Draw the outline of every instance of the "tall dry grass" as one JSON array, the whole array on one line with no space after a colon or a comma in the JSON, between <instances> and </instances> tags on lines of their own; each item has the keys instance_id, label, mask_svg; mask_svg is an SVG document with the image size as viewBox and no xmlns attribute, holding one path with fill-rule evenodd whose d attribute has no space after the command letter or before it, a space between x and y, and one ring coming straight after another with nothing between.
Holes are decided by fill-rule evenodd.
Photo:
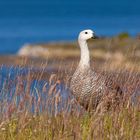
<instances>
[{"instance_id":1,"label":"tall dry grass","mask_svg":"<svg viewBox=\"0 0 140 140\"><path fill-rule=\"evenodd\" d=\"M8 67L4 65L0 67L0 139L5 140L30 140L81 140L99 140L103 139L108 140L125 140L140 139L140 80L139 53L139 49L130 47L135 40L130 40L128 39L121 41L117 39L107 40L106 39L95 43L100 47L104 46L108 48L101 50L96 45L92 53L94 57L93 59L99 61L93 61L91 65L95 71L99 71L106 77L108 81L112 80L120 86L123 92L123 97L119 101L119 105L106 111L102 111L98 112L94 111L88 112L75 100L69 88L69 84L73 73L77 65L78 61L75 57L64 59L54 59L50 58L51 60L43 63L39 60L35 59L37 64L29 60L28 58L23 60L17 59L13 60L17 65L22 62L22 66L12 66ZM73 55L73 46L70 46L72 51L66 51L70 56L79 54L79 49ZM107 98L100 102L107 102ZM114 44L113 49L111 49L112 43ZM119 51L118 53L118 44L120 44ZM64 53L62 49L60 56ZM139 46L139 42L135 46ZM37 70L34 66L38 66ZM128 47L127 44L131 44ZM124 49L127 48L127 51Z\"/></svg>"},{"instance_id":2,"label":"tall dry grass","mask_svg":"<svg viewBox=\"0 0 140 140\"><path fill-rule=\"evenodd\" d=\"M119 84L123 91L124 96L121 104L114 109L109 110L103 113L87 112L84 108L80 106L71 93L69 89L69 84L72 74L75 69L77 63L73 62L70 67L65 69L62 65L58 68L58 72L56 74L48 73L45 68L48 66L42 66L40 71L30 68L18 67L18 69L14 67L8 68L4 66L1 67L1 72L2 74L3 70L5 75L1 74L1 78L0 89L0 135L1 139L5 140L18 139L22 140L29 139L41 140L50 139L58 140L60 139L69 140L73 139L77 140L84 139L82 140L93 139L140 139L140 118L139 107L140 85L140 74L134 70L128 71L124 69L118 69L113 72L104 71L103 73L108 79L108 80L112 79Z\"/></svg>"}]
</instances>

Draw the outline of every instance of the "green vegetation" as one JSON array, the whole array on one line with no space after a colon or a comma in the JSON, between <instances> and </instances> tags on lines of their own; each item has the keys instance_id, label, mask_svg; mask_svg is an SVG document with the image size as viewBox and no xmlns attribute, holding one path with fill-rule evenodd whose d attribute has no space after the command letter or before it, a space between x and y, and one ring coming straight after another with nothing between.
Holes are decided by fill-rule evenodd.
<instances>
[{"instance_id":1,"label":"green vegetation","mask_svg":"<svg viewBox=\"0 0 140 140\"><path fill-rule=\"evenodd\" d=\"M130 36L128 32L122 32L124 33L120 33L118 36L119 39L123 39L131 37Z\"/></svg>"},{"instance_id":2,"label":"green vegetation","mask_svg":"<svg viewBox=\"0 0 140 140\"><path fill-rule=\"evenodd\" d=\"M58 140L82 140L80 139L85 140L89 139L90 140L94 139L98 140L103 139L107 140L112 139L116 140L121 139L125 140L130 139L140 139L140 112L137 110L131 107L127 108L119 109L113 112L108 112L104 114L101 115L89 114L88 113L80 116L71 115L67 116L63 116L63 114L61 114L55 117L48 117L47 115L43 115L35 116L22 114L23 116L12 118L6 121L2 121L0 125L0 136L2 140L13 140L17 139L24 140Z\"/></svg>"}]
</instances>

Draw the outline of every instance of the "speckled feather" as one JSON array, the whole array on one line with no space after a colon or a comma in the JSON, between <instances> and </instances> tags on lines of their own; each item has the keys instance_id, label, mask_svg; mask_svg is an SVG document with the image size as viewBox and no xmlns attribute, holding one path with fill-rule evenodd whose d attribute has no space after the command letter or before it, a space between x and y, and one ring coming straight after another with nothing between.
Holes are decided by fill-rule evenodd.
<instances>
[{"instance_id":1,"label":"speckled feather","mask_svg":"<svg viewBox=\"0 0 140 140\"><path fill-rule=\"evenodd\" d=\"M79 102L81 104L86 108L88 107L89 101L91 105L92 103L93 108L97 108L96 107L98 103L98 102L102 96L102 95L105 91L105 87L106 88L104 81L105 82L104 78L100 75L96 73L90 69L85 68L84 70L79 68L80 67L78 67L75 72L72 78L71 83L71 89L73 93L73 94Z\"/></svg>"},{"instance_id":2,"label":"speckled feather","mask_svg":"<svg viewBox=\"0 0 140 140\"><path fill-rule=\"evenodd\" d=\"M94 35L94 32L91 30L85 30L81 32L80 33L78 39L79 44L81 51L81 57L80 62L75 72L72 77L70 85L71 90L73 94L76 98L79 103L87 109L88 108L96 109L97 106L102 99L103 96L109 94L114 94L115 96L119 94L120 96L122 93L121 89L110 80L107 79L101 74L96 73L95 71L90 68L90 61L89 52L87 44L87 40L92 37L93 39Z\"/></svg>"}]
</instances>

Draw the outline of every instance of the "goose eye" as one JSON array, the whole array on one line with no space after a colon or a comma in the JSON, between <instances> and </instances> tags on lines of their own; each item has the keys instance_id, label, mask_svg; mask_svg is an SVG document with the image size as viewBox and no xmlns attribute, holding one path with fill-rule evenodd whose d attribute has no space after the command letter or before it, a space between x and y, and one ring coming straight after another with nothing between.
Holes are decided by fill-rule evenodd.
<instances>
[{"instance_id":1,"label":"goose eye","mask_svg":"<svg viewBox=\"0 0 140 140\"><path fill-rule=\"evenodd\" d=\"M88 34L88 32L85 32L85 34Z\"/></svg>"}]
</instances>

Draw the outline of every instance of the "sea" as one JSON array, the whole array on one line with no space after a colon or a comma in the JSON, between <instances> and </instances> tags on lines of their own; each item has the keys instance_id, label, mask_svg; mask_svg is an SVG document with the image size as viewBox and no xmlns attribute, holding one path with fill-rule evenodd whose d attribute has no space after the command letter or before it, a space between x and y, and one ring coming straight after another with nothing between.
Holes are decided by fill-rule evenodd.
<instances>
[{"instance_id":1,"label":"sea","mask_svg":"<svg viewBox=\"0 0 140 140\"><path fill-rule=\"evenodd\" d=\"M12 55L16 54L21 47L26 44L46 43L50 42L75 41L77 38L79 32L84 29L93 29L98 36L104 36L108 37L115 36L123 32L128 32L132 37L136 37L140 32L140 0L87 0L0 0L0 55ZM20 78L26 76L30 71L29 67L20 68L22 67L6 66L2 65L0 68L0 105L2 102L3 108L0 112L1 114L7 110L8 104L10 105L12 101L18 108L22 100L22 96L26 93L16 94L17 85L25 91L24 87L28 86L28 81ZM30 99L34 98L33 103L29 109L33 113L35 112L35 108L39 107L41 113L43 111L43 103L46 102L47 97L42 90L45 84L46 88L47 93L48 92L49 84L44 80L40 80L34 79L30 84ZM56 88L62 92L61 95L64 102L69 96L69 90L62 84L56 86ZM41 106L38 106L39 96L42 102ZM38 71L43 69L32 69L32 71ZM64 106L60 106L57 111L61 110ZM3 102L7 104L3 106ZM135 102L134 98L132 102ZM47 108L50 110L50 107ZM45 71L48 72L48 70Z\"/></svg>"},{"instance_id":2,"label":"sea","mask_svg":"<svg viewBox=\"0 0 140 140\"><path fill-rule=\"evenodd\" d=\"M98 36L106 36L108 37L117 35L122 32L127 32L133 37L137 36L140 32L140 0L106 0L108 1L102 0L0 0L0 55L11 54L16 54L21 47L26 44L44 43L62 41L75 41L77 38L79 32L84 29L93 29Z\"/></svg>"}]
</instances>

